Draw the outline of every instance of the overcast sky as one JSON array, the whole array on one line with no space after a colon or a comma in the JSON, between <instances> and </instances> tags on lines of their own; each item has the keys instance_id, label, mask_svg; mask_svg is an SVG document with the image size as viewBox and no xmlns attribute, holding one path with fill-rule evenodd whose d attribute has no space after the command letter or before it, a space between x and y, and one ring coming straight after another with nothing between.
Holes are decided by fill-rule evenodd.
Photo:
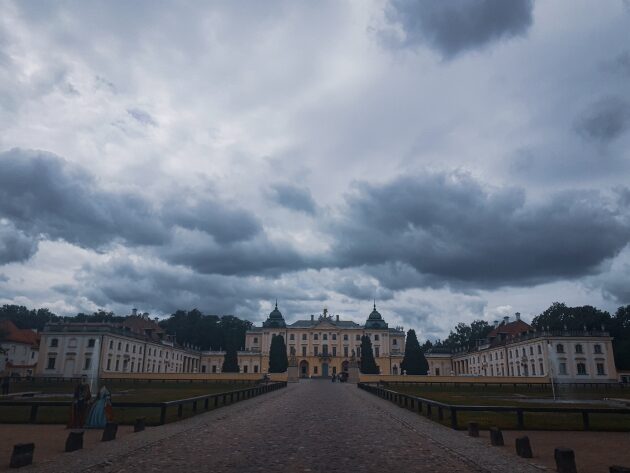
<instances>
[{"instance_id":1,"label":"overcast sky","mask_svg":"<svg viewBox=\"0 0 630 473\"><path fill-rule=\"evenodd\" d=\"M47 308L64 315L101 308L125 315L133 307L161 316L180 308L241 316L259 324L277 300L288 322L328 310L361 323L370 313L373 298L388 323L418 330L420 339L442 337L459 321L492 320L520 311L527 321L556 301L614 310L630 300L630 0L428 0L147 2L78 1L0 1L0 302Z\"/></svg>"}]
</instances>

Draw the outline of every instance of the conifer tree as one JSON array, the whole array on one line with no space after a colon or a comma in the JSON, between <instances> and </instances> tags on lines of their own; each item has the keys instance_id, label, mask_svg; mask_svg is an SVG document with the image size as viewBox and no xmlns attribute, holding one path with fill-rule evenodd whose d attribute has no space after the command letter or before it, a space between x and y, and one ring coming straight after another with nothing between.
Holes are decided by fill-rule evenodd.
<instances>
[{"instance_id":1,"label":"conifer tree","mask_svg":"<svg viewBox=\"0 0 630 473\"><path fill-rule=\"evenodd\" d=\"M288 360L284 338L281 334L273 335L270 348L269 359L269 373L283 373L287 371L288 365Z\"/></svg>"},{"instance_id":2,"label":"conifer tree","mask_svg":"<svg viewBox=\"0 0 630 473\"><path fill-rule=\"evenodd\" d=\"M428 371L428 363L421 348L414 329L409 329L407 333L404 358L401 364L401 371L409 375L426 375Z\"/></svg>"},{"instance_id":3,"label":"conifer tree","mask_svg":"<svg viewBox=\"0 0 630 473\"><path fill-rule=\"evenodd\" d=\"M239 373L238 356L236 348L232 345L226 347L226 352L224 356L224 359L222 367L222 372Z\"/></svg>"},{"instance_id":4,"label":"conifer tree","mask_svg":"<svg viewBox=\"0 0 630 473\"><path fill-rule=\"evenodd\" d=\"M367 374L379 374L379 369L375 361L373 353L371 341L368 335L364 335L361 339L361 352L360 369L362 373Z\"/></svg>"}]
</instances>

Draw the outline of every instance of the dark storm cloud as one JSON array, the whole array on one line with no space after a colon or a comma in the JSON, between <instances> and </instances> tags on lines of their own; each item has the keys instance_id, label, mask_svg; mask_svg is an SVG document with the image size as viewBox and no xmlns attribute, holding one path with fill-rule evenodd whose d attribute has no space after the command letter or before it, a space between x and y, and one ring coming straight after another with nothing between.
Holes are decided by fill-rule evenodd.
<instances>
[{"instance_id":1,"label":"dark storm cloud","mask_svg":"<svg viewBox=\"0 0 630 473\"><path fill-rule=\"evenodd\" d=\"M435 174L415 178L403 177L383 185L361 184L347 200L347 207L340 218L332 224L336 230L336 242L333 247L334 261L343 266L379 265L397 263L408 265L434 282L456 286L488 288L509 285L529 285L565 278L575 278L594 272L603 261L616 255L630 239L630 229L627 222L614 210L613 203L596 192L566 192L553 195L541 203L527 204L523 190L516 189L486 190L483 185L465 174ZM386 274L381 283L385 284L391 278ZM398 279L394 281L398 287L404 283Z\"/></svg>"},{"instance_id":2,"label":"dark storm cloud","mask_svg":"<svg viewBox=\"0 0 630 473\"><path fill-rule=\"evenodd\" d=\"M347 276L335 281L334 290L339 293L357 300L369 300L374 299L382 301L392 299L394 296L393 291L385 287L380 286L375 282L365 280L365 278L349 277Z\"/></svg>"},{"instance_id":3,"label":"dark storm cloud","mask_svg":"<svg viewBox=\"0 0 630 473\"><path fill-rule=\"evenodd\" d=\"M302 188L288 184L276 184L272 186L270 193L270 197L279 204L289 209L310 214L314 214L316 210L316 204L310 192L307 188Z\"/></svg>"},{"instance_id":4,"label":"dark storm cloud","mask_svg":"<svg viewBox=\"0 0 630 473\"><path fill-rule=\"evenodd\" d=\"M592 104L575 122L575 129L583 138L604 143L609 142L617 138L630 128L630 104L621 98L615 97L608 97Z\"/></svg>"},{"instance_id":5,"label":"dark storm cloud","mask_svg":"<svg viewBox=\"0 0 630 473\"><path fill-rule=\"evenodd\" d=\"M12 224L0 222L0 265L15 262L21 262L27 260L36 253L38 246L37 240L31 238L15 228Z\"/></svg>"},{"instance_id":6,"label":"dark storm cloud","mask_svg":"<svg viewBox=\"0 0 630 473\"><path fill-rule=\"evenodd\" d=\"M142 199L131 194L119 193L115 194L101 190L97 182L84 170L49 153L14 149L0 154L0 216L10 220L19 229L30 235L54 240L59 239L84 247L99 248L117 239L132 244L154 245L164 243L168 236L167 230L156 217L156 213L149 204Z\"/></svg>"},{"instance_id":7,"label":"dark storm cloud","mask_svg":"<svg viewBox=\"0 0 630 473\"><path fill-rule=\"evenodd\" d=\"M532 23L533 0L453 0L449 1L437 0L391 0L386 12L389 20L400 25L404 34L403 45L414 46L425 44L440 52L443 57L450 58L464 51L485 47L495 41L525 34Z\"/></svg>"}]
</instances>

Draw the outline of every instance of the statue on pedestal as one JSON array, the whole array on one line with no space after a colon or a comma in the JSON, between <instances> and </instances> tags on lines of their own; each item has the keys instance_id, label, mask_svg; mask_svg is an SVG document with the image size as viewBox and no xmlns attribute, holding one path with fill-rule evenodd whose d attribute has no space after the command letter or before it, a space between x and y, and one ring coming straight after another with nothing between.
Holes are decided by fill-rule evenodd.
<instances>
[{"instance_id":1,"label":"statue on pedestal","mask_svg":"<svg viewBox=\"0 0 630 473\"><path fill-rule=\"evenodd\" d=\"M297 366L297 362L296 353L295 347L291 346L290 351L290 356L288 362L289 366Z\"/></svg>"}]
</instances>

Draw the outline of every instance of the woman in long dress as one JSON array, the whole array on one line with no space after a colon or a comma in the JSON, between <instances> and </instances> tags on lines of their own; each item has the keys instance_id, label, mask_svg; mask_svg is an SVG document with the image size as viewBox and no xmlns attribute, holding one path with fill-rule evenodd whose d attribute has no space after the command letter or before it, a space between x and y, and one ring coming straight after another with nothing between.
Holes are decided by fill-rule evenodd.
<instances>
[{"instance_id":1,"label":"woman in long dress","mask_svg":"<svg viewBox=\"0 0 630 473\"><path fill-rule=\"evenodd\" d=\"M107 388L103 384L98 394L96 402L92 406L85 424L85 428L105 428L107 422L111 422L113 420L111 400L111 394Z\"/></svg>"}]
</instances>

